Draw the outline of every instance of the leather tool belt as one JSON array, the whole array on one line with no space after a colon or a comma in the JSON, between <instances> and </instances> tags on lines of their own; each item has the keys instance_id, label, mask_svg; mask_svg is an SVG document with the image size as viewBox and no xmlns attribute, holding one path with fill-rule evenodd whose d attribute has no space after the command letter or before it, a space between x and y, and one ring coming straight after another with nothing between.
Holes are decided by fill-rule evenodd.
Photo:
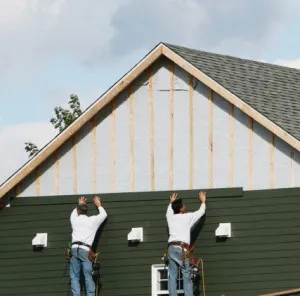
<instances>
[{"instance_id":1,"label":"leather tool belt","mask_svg":"<svg viewBox=\"0 0 300 296\"><path fill-rule=\"evenodd\" d=\"M78 241L74 242L70 245L75 245L88 247L89 249L89 257L88 255L89 260L94 261L92 262L96 261L97 257L97 254L93 252L91 246L82 242Z\"/></svg>"},{"instance_id":2,"label":"leather tool belt","mask_svg":"<svg viewBox=\"0 0 300 296\"><path fill-rule=\"evenodd\" d=\"M189 253L191 248L190 245L183 242L178 241L178 243L176 240L175 242L171 242L168 244L168 248L170 246L177 246L181 247L182 251L182 262L183 266L185 265L185 261L186 257L189 257ZM186 255L185 249L186 249L188 253Z\"/></svg>"},{"instance_id":3,"label":"leather tool belt","mask_svg":"<svg viewBox=\"0 0 300 296\"><path fill-rule=\"evenodd\" d=\"M75 245L84 246L88 247L90 250L91 246L89 245L79 241L76 241L74 242L70 245Z\"/></svg>"},{"instance_id":4,"label":"leather tool belt","mask_svg":"<svg viewBox=\"0 0 300 296\"><path fill-rule=\"evenodd\" d=\"M183 242L177 241L173 241L175 242L171 242L167 245L170 246L179 246L188 250L190 249L190 245Z\"/></svg>"}]
</instances>

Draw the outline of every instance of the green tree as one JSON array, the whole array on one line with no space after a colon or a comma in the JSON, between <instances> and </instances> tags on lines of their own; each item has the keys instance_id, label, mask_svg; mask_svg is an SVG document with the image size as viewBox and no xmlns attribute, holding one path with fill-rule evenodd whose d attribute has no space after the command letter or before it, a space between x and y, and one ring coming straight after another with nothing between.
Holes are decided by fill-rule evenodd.
<instances>
[{"instance_id":1,"label":"green tree","mask_svg":"<svg viewBox=\"0 0 300 296\"><path fill-rule=\"evenodd\" d=\"M25 151L29 153L29 158L37 154L39 151L38 147L33 143L31 142L25 142Z\"/></svg>"},{"instance_id":2,"label":"green tree","mask_svg":"<svg viewBox=\"0 0 300 296\"><path fill-rule=\"evenodd\" d=\"M63 107L54 107L55 117L51 118L50 121L53 125L55 129L58 129L60 133L61 132L65 129L73 122L82 114L82 112L79 99L77 95L72 94L71 93L70 98L68 103L70 107L70 110L62 108Z\"/></svg>"},{"instance_id":3,"label":"green tree","mask_svg":"<svg viewBox=\"0 0 300 296\"><path fill-rule=\"evenodd\" d=\"M54 110L54 117L51 118L50 121L56 130L60 133L64 130L76 120L82 113L80 101L77 95L73 94L71 94L68 102L69 108L65 109L61 107L55 107ZM29 158L35 156L39 151L38 146L31 142L26 142L25 145L25 151L29 153Z\"/></svg>"}]
</instances>

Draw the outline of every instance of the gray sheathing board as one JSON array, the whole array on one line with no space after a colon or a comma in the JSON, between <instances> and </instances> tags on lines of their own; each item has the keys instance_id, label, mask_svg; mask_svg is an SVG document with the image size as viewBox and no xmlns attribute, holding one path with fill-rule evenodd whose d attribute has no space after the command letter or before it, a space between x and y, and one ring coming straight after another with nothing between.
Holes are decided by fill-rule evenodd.
<instances>
[{"instance_id":1,"label":"gray sheathing board","mask_svg":"<svg viewBox=\"0 0 300 296\"><path fill-rule=\"evenodd\" d=\"M52 155L47 159L42 167L41 166L40 172L39 172L43 179L43 182L40 183L40 195L45 195L50 193L54 195L55 193L56 195L55 188L55 157Z\"/></svg>"},{"instance_id":2,"label":"gray sheathing board","mask_svg":"<svg viewBox=\"0 0 300 296\"><path fill-rule=\"evenodd\" d=\"M116 143L115 164L115 174L116 184L118 184L119 191L128 192L130 191L130 102L128 99L128 91L121 93L118 97L116 101L115 132Z\"/></svg>"},{"instance_id":3,"label":"gray sheathing board","mask_svg":"<svg viewBox=\"0 0 300 296\"><path fill-rule=\"evenodd\" d=\"M80 134L79 132L76 137L76 143L77 165L77 180L78 192L90 192L93 187L92 168L93 163L92 160L92 126L90 122L82 127ZM72 165L69 170L72 172Z\"/></svg>"},{"instance_id":4,"label":"gray sheathing board","mask_svg":"<svg viewBox=\"0 0 300 296\"><path fill-rule=\"evenodd\" d=\"M275 188L279 188L279 184L281 188L286 188L291 186L291 159L290 155L292 151L291 147L280 139L276 137L275 138L274 140L276 148L274 158L275 156L275 160L274 164L275 168L275 174L274 178ZM298 168L299 170L299 166L298 164Z\"/></svg>"},{"instance_id":5,"label":"gray sheathing board","mask_svg":"<svg viewBox=\"0 0 300 296\"><path fill-rule=\"evenodd\" d=\"M170 115L169 111L170 107L170 63L165 63L159 68L157 63L156 66L153 70L155 74L153 78L154 92L153 96L154 120L154 156L155 178L155 186L156 190L162 190L168 187L169 181L169 170L170 164L169 160L170 138Z\"/></svg>"},{"instance_id":6,"label":"gray sheathing board","mask_svg":"<svg viewBox=\"0 0 300 296\"><path fill-rule=\"evenodd\" d=\"M294 160L295 160L294 165L295 163L294 179L294 187L299 186L300 182L300 153L299 153L295 151Z\"/></svg>"},{"instance_id":7,"label":"gray sheathing board","mask_svg":"<svg viewBox=\"0 0 300 296\"><path fill-rule=\"evenodd\" d=\"M74 178L73 173L73 159L72 142L71 140L67 140L62 146L59 150L59 193L62 195L70 194L71 192L73 193ZM43 179L41 176L41 183L45 181Z\"/></svg>"},{"instance_id":8,"label":"gray sheathing board","mask_svg":"<svg viewBox=\"0 0 300 296\"><path fill-rule=\"evenodd\" d=\"M115 192L130 191L130 113L129 92L127 88L117 98L115 104L115 168L113 173L113 165L111 157L114 150L112 144L113 122L111 114L112 103L100 111L96 117L96 147L97 151L96 168L96 192L112 192L112 176L115 171ZM152 66L153 80L154 141L154 178L155 190L164 190L169 189L170 177L170 74L171 64L165 59L161 59ZM147 70L133 82L134 127L134 191L151 191L150 115L149 86L149 74ZM179 67L175 65L174 73L175 77L174 94L174 156L173 189L185 189L190 187L190 123L189 74ZM209 113L208 88L194 78L193 85L194 89L193 98L194 158L194 188L209 188ZM229 103L218 95L214 93L213 108L213 154L214 188L230 186L229 180L230 168L230 126ZM234 131L234 154L233 163L234 169L233 186L242 186L247 190L249 186L249 117L234 107ZM253 189L270 188L271 183L270 164L270 132L254 121L253 130ZM93 192L93 173L91 124L89 121L78 133L76 137L77 167L77 179L78 193ZM293 174L294 186L300 186L300 160L299 153L295 152L293 164L290 156L292 148L275 137L274 160L274 184L276 188L290 187ZM68 140L59 150L59 194L72 194L74 187L73 158L72 141ZM55 195L55 173L54 155L50 161L41 166L40 191L43 195ZM36 196L35 171L21 183L21 196ZM290 169L294 166L294 174Z\"/></svg>"},{"instance_id":9,"label":"gray sheathing board","mask_svg":"<svg viewBox=\"0 0 300 296\"><path fill-rule=\"evenodd\" d=\"M189 188L189 177L190 173L189 158L190 145L189 130L189 91L188 93L189 85L189 76L187 72L176 66L175 69L175 82L174 105L174 174L173 172L174 180L174 189Z\"/></svg>"},{"instance_id":10,"label":"gray sheathing board","mask_svg":"<svg viewBox=\"0 0 300 296\"><path fill-rule=\"evenodd\" d=\"M253 156L253 168L254 177L253 175L254 188L257 189L268 188L270 185L270 153L271 147L270 145L271 133L259 124L256 122L254 122L253 127L253 151L254 149Z\"/></svg>"},{"instance_id":11,"label":"gray sheathing board","mask_svg":"<svg viewBox=\"0 0 300 296\"><path fill-rule=\"evenodd\" d=\"M228 187L229 185L229 155L230 151L229 128L229 103L222 98L218 95L214 93L213 100L214 104L213 105L213 151L214 155L213 156L214 178L214 184L213 182L215 188Z\"/></svg>"},{"instance_id":12,"label":"gray sheathing board","mask_svg":"<svg viewBox=\"0 0 300 296\"><path fill-rule=\"evenodd\" d=\"M208 95L209 90L206 86L198 81L194 80L196 82L195 86L194 97L194 155L194 184L195 188L205 188L209 183L209 111L208 113L209 107Z\"/></svg>"},{"instance_id":13,"label":"gray sheathing board","mask_svg":"<svg viewBox=\"0 0 300 296\"><path fill-rule=\"evenodd\" d=\"M249 125L249 117L244 113L240 110L235 107L233 112L234 120L234 172L235 172L234 176L233 185L238 184L244 188L248 188L249 184Z\"/></svg>"},{"instance_id":14,"label":"gray sheathing board","mask_svg":"<svg viewBox=\"0 0 300 296\"><path fill-rule=\"evenodd\" d=\"M300 153L296 153L295 151L295 166L296 166L294 178L294 186L297 186L297 184L300 184Z\"/></svg>"},{"instance_id":15,"label":"gray sheathing board","mask_svg":"<svg viewBox=\"0 0 300 296\"><path fill-rule=\"evenodd\" d=\"M96 118L96 122L97 126L96 128L97 140L97 176L96 181L97 179L97 192L110 192L111 188L110 184L111 168L110 154L111 148L111 138L110 136L111 132L112 122L110 114L111 110L111 104L99 112Z\"/></svg>"},{"instance_id":16,"label":"gray sheathing board","mask_svg":"<svg viewBox=\"0 0 300 296\"><path fill-rule=\"evenodd\" d=\"M135 137L134 142L135 148L134 146L135 182L135 191L149 191L151 187L150 178L150 118L149 99L148 80L147 73L143 73L140 78L138 78L135 84L134 101L134 133Z\"/></svg>"}]
</instances>

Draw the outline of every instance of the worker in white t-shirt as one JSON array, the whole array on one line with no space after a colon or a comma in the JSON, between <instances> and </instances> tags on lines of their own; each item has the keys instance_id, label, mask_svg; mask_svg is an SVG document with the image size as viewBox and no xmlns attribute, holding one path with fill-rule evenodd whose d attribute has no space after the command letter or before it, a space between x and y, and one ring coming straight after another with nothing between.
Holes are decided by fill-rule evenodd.
<instances>
[{"instance_id":1,"label":"worker in white t-shirt","mask_svg":"<svg viewBox=\"0 0 300 296\"><path fill-rule=\"evenodd\" d=\"M199 192L199 198L201 205L197 211L190 213L185 213L185 206L182 199L178 199L177 193L173 193L170 197L170 203L167 209L166 217L169 229L168 251L169 269L169 279L168 283L170 296L177 296L177 288L178 268L180 267L182 272L184 293L185 296L193 296L193 284L190 275L190 265L189 258L187 258L188 251L190 247L190 233L191 229L201 217L205 214L206 206L206 192Z\"/></svg>"},{"instance_id":2,"label":"worker in white t-shirt","mask_svg":"<svg viewBox=\"0 0 300 296\"><path fill-rule=\"evenodd\" d=\"M70 271L71 287L73 296L81 296L80 287L80 272L83 271L86 287L86 296L95 296L95 284L92 277L92 270L93 272L92 262L89 258L89 253L95 237L97 230L107 217L107 214L101 203L100 198L96 196L94 199L94 205L99 209L99 215L87 216L87 200L85 197L81 197L76 208L72 211L70 219L72 227L72 257L70 261Z\"/></svg>"}]
</instances>

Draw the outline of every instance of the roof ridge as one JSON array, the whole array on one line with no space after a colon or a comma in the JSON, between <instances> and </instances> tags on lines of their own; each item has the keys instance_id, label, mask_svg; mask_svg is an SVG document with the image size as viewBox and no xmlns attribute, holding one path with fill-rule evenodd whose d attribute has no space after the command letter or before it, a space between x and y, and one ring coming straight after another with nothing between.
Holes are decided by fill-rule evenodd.
<instances>
[{"instance_id":1,"label":"roof ridge","mask_svg":"<svg viewBox=\"0 0 300 296\"><path fill-rule=\"evenodd\" d=\"M215 52L197 49L189 47L183 46L178 45L164 42L160 42L164 45L170 48L170 49L174 48L183 49L196 52L199 53L212 55L229 58L235 60L241 60L241 61L254 63L259 65L270 66L276 68L284 69L290 71L295 71L299 72L300 70L300 69L297 68L280 65L268 62L259 61L252 59L244 58L230 55L226 54L223 54Z\"/></svg>"}]
</instances>

